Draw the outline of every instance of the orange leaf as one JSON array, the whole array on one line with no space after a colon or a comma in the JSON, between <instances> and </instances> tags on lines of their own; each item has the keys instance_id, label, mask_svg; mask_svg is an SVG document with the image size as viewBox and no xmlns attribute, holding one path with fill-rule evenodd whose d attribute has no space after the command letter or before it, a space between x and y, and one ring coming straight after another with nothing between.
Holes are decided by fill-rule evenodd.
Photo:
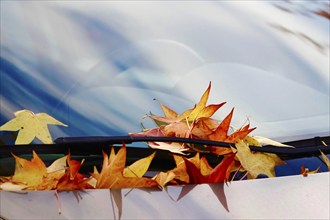
<instances>
[{"instance_id":1,"label":"orange leaf","mask_svg":"<svg viewBox=\"0 0 330 220\"><path fill-rule=\"evenodd\" d=\"M31 161L21 158L13 154L12 154L14 157L16 161L15 172L13 178L12 176L12 181L15 182L20 182L25 184L29 187L35 187L42 183L43 176L47 173L46 167L44 163L39 157L36 153L37 152L33 151L33 157Z\"/></svg>"},{"instance_id":2,"label":"orange leaf","mask_svg":"<svg viewBox=\"0 0 330 220\"><path fill-rule=\"evenodd\" d=\"M301 166L301 170L300 174L301 174L305 177L306 177L310 174L314 174L317 173L320 168L320 165L316 170L310 171L309 170L307 167L306 169L304 165Z\"/></svg>"},{"instance_id":3,"label":"orange leaf","mask_svg":"<svg viewBox=\"0 0 330 220\"><path fill-rule=\"evenodd\" d=\"M219 108L223 106L226 102L222 102L224 103L216 104L212 104L207 106L202 109L198 115L197 119L198 118L204 117L208 118L212 116Z\"/></svg>"},{"instance_id":4,"label":"orange leaf","mask_svg":"<svg viewBox=\"0 0 330 220\"><path fill-rule=\"evenodd\" d=\"M100 173L96 175L92 173L92 175L96 180L96 188L122 188L145 187L151 187L158 186L158 183L154 180L149 178L139 177L125 177L124 172L126 160L126 149L125 144L112 159L108 161L108 157L104 152L103 155L104 159L102 169Z\"/></svg>"},{"instance_id":5,"label":"orange leaf","mask_svg":"<svg viewBox=\"0 0 330 220\"><path fill-rule=\"evenodd\" d=\"M92 188L92 186L88 184L89 179L91 178L86 178L83 174L79 173L79 170L83 162L84 161L80 162L75 160L71 160L70 155L70 153L68 153L67 158L68 167L65 174L62 177L58 182L58 184L56 189L59 190L79 190Z\"/></svg>"},{"instance_id":6,"label":"orange leaf","mask_svg":"<svg viewBox=\"0 0 330 220\"><path fill-rule=\"evenodd\" d=\"M229 129L233 114L234 109L233 107L231 111L220 124L214 132L215 133L210 134L209 137L210 140L220 141L224 141L226 140L228 136L227 135Z\"/></svg>"},{"instance_id":7,"label":"orange leaf","mask_svg":"<svg viewBox=\"0 0 330 220\"><path fill-rule=\"evenodd\" d=\"M228 137L226 138L225 142L236 143L241 140L242 140L251 132L257 128L250 128L252 129L242 130L238 130L233 133Z\"/></svg>"}]
</instances>

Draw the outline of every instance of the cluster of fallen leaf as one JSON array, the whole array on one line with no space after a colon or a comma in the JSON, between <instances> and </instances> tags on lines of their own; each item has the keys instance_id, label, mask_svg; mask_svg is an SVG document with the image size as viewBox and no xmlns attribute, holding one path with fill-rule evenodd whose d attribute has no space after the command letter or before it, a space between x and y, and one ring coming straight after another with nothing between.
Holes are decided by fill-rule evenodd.
<instances>
[{"instance_id":1,"label":"cluster of fallen leaf","mask_svg":"<svg viewBox=\"0 0 330 220\"><path fill-rule=\"evenodd\" d=\"M82 174L78 172L84 161L72 160L70 154L55 161L48 167L33 150L33 157L30 161L19 157L13 154L16 164L14 175L7 177L0 177L0 189L7 190L20 190L24 189L33 190L75 190L101 188L163 187L169 185L211 183L218 183L227 181L238 172L244 172L249 179L256 178L261 174L271 177L275 177L274 167L284 163L281 158L274 154L257 152L251 152L249 145L262 146L262 139L247 135L256 128L249 128L249 124L245 125L238 129L230 132L230 125L234 109L221 121L211 118L218 109L226 103L206 105L211 87L211 82L196 106L179 114L165 105L160 104L165 116L148 115L157 124L156 128L148 129L140 133L129 134L133 136L161 136L194 138L232 143L233 147L229 148L178 143L148 142L151 148L166 150L172 152L176 167L166 172L158 172L153 178L145 176L156 153L141 159L126 167L126 148L125 144L116 154L113 147L109 156L103 151L103 163L100 173L95 166L92 174ZM0 130L19 131L15 144L30 144L35 137L45 143L53 143L46 124L66 125L44 113L35 114L27 110L23 110L15 113L16 118L1 126ZM200 152L205 152L224 157L216 167L211 167L205 157L200 157ZM321 151L323 159L330 169L329 159ZM300 172L304 175L317 172L304 169ZM197 152L193 157L187 158L187 153L192 151ZM290 147L279 143L272 142L281 147Z\"/></svg>"},{"instance_id":2,"label":"cluster of fallen leaf","mask_svg":"<svg viewBox=\"0 0 330 220\"><path fill-rule=\"evenodd\" d=\"M156 153L154 153L147 157L141 159L126 167L126 148L125 144L116 154L113 147L109 156L103 151L103 164L100 173L94 166L94 172L87 176L78 172L83 162L84 161L71 160L70 154L56 160L48 168L34 150L32 160L23 159L13 154L16 161L15 173L12 177L0 177L0 189L7 190L60 190L74 190L107 188L111 189L120 188L157 187L161 188L168 184L175 185L186 183L217 183L227 181L232 167L234 163L235 154L225 158L220 164L213 168L209 165L205 157L200 157L199 152L193 157L188 159L182 156L173 155L176 163L176 168L166 172L159 172L153 177L144 177Z\"/></svg>"}]
</instances>

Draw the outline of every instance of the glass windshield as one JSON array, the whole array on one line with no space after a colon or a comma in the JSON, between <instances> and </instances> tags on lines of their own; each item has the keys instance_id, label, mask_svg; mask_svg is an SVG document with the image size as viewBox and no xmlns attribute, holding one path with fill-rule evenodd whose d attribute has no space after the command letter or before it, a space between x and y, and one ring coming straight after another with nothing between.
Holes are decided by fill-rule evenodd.
<instances>
[{"instance_id":1,"label":"glass windshield","mask_svg":"<svg viewBox=\"0 0 330 220\"><path fill-rule=\"evenodd\" d=\"M65 123L70 127L50 127L53 137L96 135L125 135L129 132L139 132L143 127L154 127L153 122L142 117L149 113L163 115L158 101L170 107L179 113L194 106L211 80L212 86L208 104L227 102L214 117L221 120L235 107L233 125L238 127L248 120L255 129L252 134L283 141L329 135L329 71L330 66L329 55L329 3L325 1L250 1L246 2L216 1L166 2L72 1L1 1L1 20L0 125L14 117L13 112L23 109L28 109L36 113L45 112Z\"/></svg>"}]
</instances>

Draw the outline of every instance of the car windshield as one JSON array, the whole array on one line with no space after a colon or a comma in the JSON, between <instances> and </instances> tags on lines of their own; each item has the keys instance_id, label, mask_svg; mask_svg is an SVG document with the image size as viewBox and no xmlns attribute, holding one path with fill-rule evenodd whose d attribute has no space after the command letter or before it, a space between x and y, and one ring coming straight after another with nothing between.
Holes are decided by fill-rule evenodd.
<instances>
[{"instance_id":1,"label":"car windshield","mask_svg":"<svg viewBox=\"0 0 330 220\"><path fill-rule=\"evenodd\" d=\"M27 108L35 113L45 112L70 126L50 128L54 138L66 136L125 135L130 132L139 132L144 127L154 127L152 120L142 119L145 114L162 114L158 101L180 113L196 104L208 84L213 82L208 104L228 102L213 116L221 120L235 107L232 125L237 128L248 121L256 130L251 133L283 142L329 135L329 3L325 1L277 1L233 2L229 1L153 2L134 2L104 1L96 3L85 1L28 1L1 1L1 38L0 125L13 118L13 112Z\"/></svg>"}]
</instances>

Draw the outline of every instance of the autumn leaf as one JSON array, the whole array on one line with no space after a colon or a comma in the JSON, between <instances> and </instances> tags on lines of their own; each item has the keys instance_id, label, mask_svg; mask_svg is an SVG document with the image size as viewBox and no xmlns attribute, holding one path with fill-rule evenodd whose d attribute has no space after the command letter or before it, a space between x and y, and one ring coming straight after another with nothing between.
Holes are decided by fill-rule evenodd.
<instances>
[{"instance_id":1,"label":"autumn leaf","mask_svg":"<svg viewBox=\"0 0 330 220\"><path fill-rule=\"evenodd\" d=\"M54 161L50 166L46 168L47 172L44 176L42 182L42 183L37 186L31 187L26 189L46 190L52 190L57 188L57 185L59 181L63 176L65 173L67 166L66 167L67 156L64 156Z\"/></svg>"},{"instance_id":2,"label":"autumn leaf","mask_svg":"<svg viewBox=\"0 0 330 220\"><path fill-rule=\"evenodd\" d=\"M206 104L208 100L211 87L211 82L210 82L208 87L200 99L200 100L196 106L191 110L189 110L178 116L178 119L183 120L193 121L200 118L205 117L211 117L219 108L225 104L225 102L219 104L215 104L207 106L206 105Z\"/></svg>"},{"instance_id":3,"label":"autumn leaf","mask_svg":"<svg viewBox=\"0 0 330 220\"><path fill-rule=\"evenodd\" d=\"M184 157L176 155L173 155L174 160L176 164L176 168L173 169L169 171L172 172L175 174L175 179L179 180L181 182L189 183L189 176L187 172L185 163L184 162ZM200 157L199 153L196 153L194 157L188 159L189 161L199 168L200 166Z\"/></svg>"},{"instance_id":4,"label":"autumn leaf","mask_svg":"<svg viewBox=\"0 0 330 220\"><path fill-rule=\"evenodd\" d=\"M46 168L45 164L40 158L34 150L33 153L33 157L30 161L19 157L13 154L16 162L14 176L6 178L5 184L1 184L0 188L7 190L15 189L36 190L49 190L56 189L58 182L65 172L66 164L66 156L65 156L54 161L50 166Z\"/></svg>"},{"instance_id":5,"label":"autumn leaf","mask_svg":"<svg viewBox=\"0 0 330 220\"><path fill-rule=\"evenodd\" d=\"M287 147L294 148L294 147L289 145L278 142L265 137L259 136L253 136L254 139L259 142L261 146L270 145L280 147Z\"/></svg>"},{"instance_id":6,"label":"autumn leaf","mask_svg":"<svg viewBox=\"0 0 330 220\"><path fill-rule=\"evenodd\" d=\"M327 166L329 171L330 171L330 160L320 149L321 156L323 160Z\"/></svg>"},{"instance_id":7,"label":"autumn leaf","mask_svg":"<svg viewBox=\"0 0 330 220\"><path fill-rule=\"evenodd\" d=\"M264 153L258 152L251 152L249 145L242 140L235 144L235 145L237 152L236 156L239 160L242 166L248 173L248 177L249 179L253 178L257 178L258 175L261 174L267 175L269 177L275 177L275 173L274 168L276 166L284 163L277 155L273 154Z\"/></svg>"},{"instance_id":8,"label":"autumn leaf","mask_svg":"<svg viewBox=\"0 0 330 220\"><path fill-rule=\"evenodd\" d=\"M113 158L109 160L107 155L103 151L103 159L104 157L102 169L100 173L96 175L92 174L92 175L97 181L96 188L114 188L112 189L118 188L153 187L158 186L158 184L155 180L143 177L125 177L124 172L126 160L126 148L124 145Z\"/></svg>"},{"instance_id":9,"label":"autumn leaf","mask_svg":"<svg viewBox=\"0 0 330 220\"><path fill-rule=\"evenodd\" d=\"M16 117L0 127L0 131L19 131L15 144L19 145L20 144L30 144L33 140L35 138L39 139L42 142L46 144L52 144L52 139L47 126L49 124L59 125L64 126L68 126L57 120L45 113L41 113L35 114L31 111L27 110L22 110L14 113Z\"/></svg>"},{"instance_id":10,"label":"autumn leaf","mask_svg":"<svg viewBox=\"0 0 330 220\"><path fill-rule=\"evenodd\" d=\"M175 173L171 171L167 172L160 172L157 174L156 175L153 179L158 183L160 187L163 187L170 182L176 177Z\"/></svg>"},{"instance_id":11,"label":"autumn leaf","mask_svg":"<svg viewBox=\"0 0 330 220\"><path fill-rule=\"evenodd\" d=\"M162 104L161 103L161 107L164 113L164 116L149 115L148 117L152 118L154 120L168 124L169 124L182 121L186 121L191 122L196 120L200 118L208 118L212 116L219 108L223 106L226 102L225 102L218 104L213 104L206 106L206 104L208 100L211 87L211 82L210 82L208 87L200 99L197 105L194 106L194 108L186 110L182 114L178 115L175 111L168 107Z\"/></svg>"},{"instance_id":12,"label":"autumn leaf","mask_svg":"<svg viewBox=\"0 0 330 220\"><path fill-rule=\"evenodd\" d=\"M202 175L205 176L209 175L212 171L213 169L209 164L206 158L204 157L203 156L200 160L200 164L199 168Z\"/></svg>"},{"instance_id":13,"label":"autumn leaf","mask_svg":"<svg viewBox=\"0 0 330 220\"><path fill-rule=\"evenodd\" d=\"M207 139L208 135L211 134L213 129L217 127L218 121L210 118L204 117L196 120L192 122L184 121L176 122L160 127L160 128L165 136L171 136L188 138L192 138Z\"/></svg>"},{"instance_id":14,"label":"autumn leaf","mask_svg":"<svg viewBox=\"0 0 330 220\"><path fill-rule=\"evenodd\" d=\"M160 105L163 111L165 119L166 118L172 119L176 119L178 118L178 114L175 111L168 107L160 103Z\"/></svg>"},{"instance_id":15,"label":"autumn leaf","mask_svg":"<svg viewBox=\"0 0 330 220\"><path fill-rule=\"evenodd\" d=\"M226 138L225 142L233 143L237 143L238 141L242 140L250 133L257 128L253 128L249 129L249 125L247 125L242 128L237 130L231 134Z\"/></svg>"},{"instance_id":16,"label":"autumn leaf","mask_svg":"<svg viewBox=\"0 0 330 220\"><path fill-rule=\"evenodd\" d=\"M230 156L226 157L208 174L204 175L202 174L200 169L186 158L183 158L185 163L187 172L189 176L189 183L192 184L213 183L218 183L225 182L228 180L230 173L232 167L234 163L235 154L231 154Z\"/></svg>"},{"instance_id":17,"label":"autumn leaf","mask_svg":"<svg viewBox=\"0 0 330 220\"><path fill-rule=\"evenodd\" d=\"M56 189L60 191L67 190L79 190L92 188L92 186L88 183L90 179L91 178L86 178L86 176L78 172L83 162L82 160L82 162L75 160L71 160L71 156L68 152L67 158L67 162L68 166L65 173L58 181L58 183Z\"/></svg>"},{"instance_id":18,"label":"autumn leaf","mask_svg":"<svg viewBox=\"0 0 330 220\"><path fill-rule=\"evenodd\" d=\"M172 143L162 142L148 142L148 145L150 148L164 150L170 151L170 152L178 154L186 155L188 155L184 152L189 150L189 148L185 147L186 146L180 143L170 142Z\"/></svg>"},{"instance_id":19,"label":"autumn leaf","mask_svg":"<svg viewBox=\"0 0 330 220\"><path fill-rule=\"evenodd\" d=\"M225 141L228 136L227 135L228 131L230 127L231 120L233 115L234 107L229 114L224 118L220 124L213 133L208 136L208 137L210 140L221 141Z\"/></svg>"},{"instance_id":20,"label":"autumn leaf","mask_svg":"<svg viewBox=\"0 0 330 220\"><path fill-rule=\"evenodd\" d=\"M25 184L28 187L33 187L37 186L42 183L42 182L44 175L46 175L47 171L46 167L44 163L39 157L36 153L37 152L33 151L33 157L30 161L12 154L14 157L16 161L15 170L15 172L11 180L13 182L17 182Z\"/></svg>"},{"instance_id":21,"label":"autumn leaf","mask_svg":"<svg viewBox=\"0 0 330 220\"><path fill-rule=\"evenodd\" d=\"M124 176L127 177L142 177L147 171L155 155L155 152L153 153L147 157L141 159L135 162L129 166L124 169Z\"/></svg>"},{"instance_id":22,"label":"autumn leaf","mask_svg":"<svg viewBox=\"0 0 330 220\"><path fill-rule=\"evenodd\" d=\"M304 176L305 177L306 177L310 174L314 174L318 172L320 168L320 165L317 169L310 171L309 168L305 168L305 166L303 165L301 166L301 170L300 174Z\"/></svg>"},{"instance_id":23,"label":"autumn leaf","mask_svg":"<svg viewBox=\"0 0 330 220\"><path fill-rule=\"evenodd\" d=\"M231 111L220 124L215 130L214 132L207 136L211 140L223 142L235 143L240 140L242 140L251 132L256 128L249 129L249 125L244 126L243 128L239 129L232 133L233 134L228 135L228 133L230 126L231 121L233 116L234 108Z\"/></svg>"}]
</instances>

